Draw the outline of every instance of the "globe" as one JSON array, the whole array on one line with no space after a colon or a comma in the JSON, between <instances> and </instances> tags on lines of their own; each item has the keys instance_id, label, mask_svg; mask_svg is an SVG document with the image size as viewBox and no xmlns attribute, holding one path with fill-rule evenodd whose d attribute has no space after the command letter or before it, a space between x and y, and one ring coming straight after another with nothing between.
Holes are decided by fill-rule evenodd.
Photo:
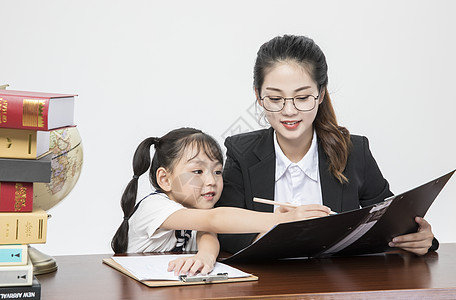
<instances>
[{"instance_id":1,"label":"globe","mask_svg":"<svg viewBox=\"0 0 456 300\"><path fill-rule=\"evenodd\" d=\"M34 196L33 205L35 207L41 208L46 211L53 207L65 198L74 187L78 180L80 175L83 162L83 149L80 135L76 127L69 127L61 129L50 131L50 151L52 152L51 169L51 181L48 183L33 183L33 192Z\"/></svg>"}]
</instances>

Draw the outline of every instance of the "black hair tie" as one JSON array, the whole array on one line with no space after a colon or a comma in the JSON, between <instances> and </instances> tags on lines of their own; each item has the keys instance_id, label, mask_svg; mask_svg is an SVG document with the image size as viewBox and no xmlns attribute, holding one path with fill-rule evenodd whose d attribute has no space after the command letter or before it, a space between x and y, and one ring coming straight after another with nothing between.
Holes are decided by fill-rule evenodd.
<instances>
[{"instance_id":1,"label":"black hair tie","mask_svg":"<svg viewBox=\"0 0 456 300\"><path fill-rule=\"evenodd\" d=\"M133 179L138 179L140 177L137 175L133 175Z\"/></svg>"}]
</instances>

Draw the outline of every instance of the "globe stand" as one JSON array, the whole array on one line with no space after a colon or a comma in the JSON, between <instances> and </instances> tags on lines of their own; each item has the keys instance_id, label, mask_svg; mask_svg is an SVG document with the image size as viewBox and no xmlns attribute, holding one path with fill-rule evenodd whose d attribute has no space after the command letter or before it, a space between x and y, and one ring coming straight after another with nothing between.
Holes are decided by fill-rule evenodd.
<instances>
[{"instance_id":1,"label":"globe stand","mask_svg":"<svg viewBox=\"0 0 456 300\"><path fill-rule=\"evenodd\" d=\"M34 275L46 274L49 273L54 272L58 269L56 261L53 257L48 255L41 252L35 248L29 245L28 249L28 253L33 266Z\"/></svg>"}]
</instances>

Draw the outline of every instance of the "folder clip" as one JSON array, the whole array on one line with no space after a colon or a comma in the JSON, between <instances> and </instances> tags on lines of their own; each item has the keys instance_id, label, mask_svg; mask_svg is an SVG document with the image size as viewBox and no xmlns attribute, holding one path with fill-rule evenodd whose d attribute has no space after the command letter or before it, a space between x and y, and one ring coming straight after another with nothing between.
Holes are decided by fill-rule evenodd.
<instances>
[{"instance_id":1,"label":"folder clip","mask_svg":"<svg viewBox=\"0 0 456 300\"><path fill-rule=\"evenodd\" d=\"M219 274L200 275L194 276L180 275L179 277L180 281L187 282L201 282L210 283L214 281L217 281L228 280L228 273L217 273Z\"/></svg>"}]
</instances>

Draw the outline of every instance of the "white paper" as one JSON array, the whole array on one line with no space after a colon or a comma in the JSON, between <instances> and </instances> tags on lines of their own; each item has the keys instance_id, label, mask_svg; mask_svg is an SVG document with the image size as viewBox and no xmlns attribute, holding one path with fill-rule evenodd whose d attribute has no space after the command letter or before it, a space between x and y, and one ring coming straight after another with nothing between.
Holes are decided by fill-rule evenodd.
<instances>
[{"instance_id":1,"label":"white paper","mask_svg":"<svg viewBox=\"0 0 456 300\"><path fill-rule=\"evenodd\" d=\"M169 262L180 257L193 256L193 255L182 254L180 255L158 255L136 256L116 256L111 258L128 271L139 280L179 280L178 276L174 276L174 272L168 272L167 270ZM229 278L249 277L251 274L246 273L222 263L216 262L213 271L209 274L228 273Z\"/></svg>"}]
</instances>

